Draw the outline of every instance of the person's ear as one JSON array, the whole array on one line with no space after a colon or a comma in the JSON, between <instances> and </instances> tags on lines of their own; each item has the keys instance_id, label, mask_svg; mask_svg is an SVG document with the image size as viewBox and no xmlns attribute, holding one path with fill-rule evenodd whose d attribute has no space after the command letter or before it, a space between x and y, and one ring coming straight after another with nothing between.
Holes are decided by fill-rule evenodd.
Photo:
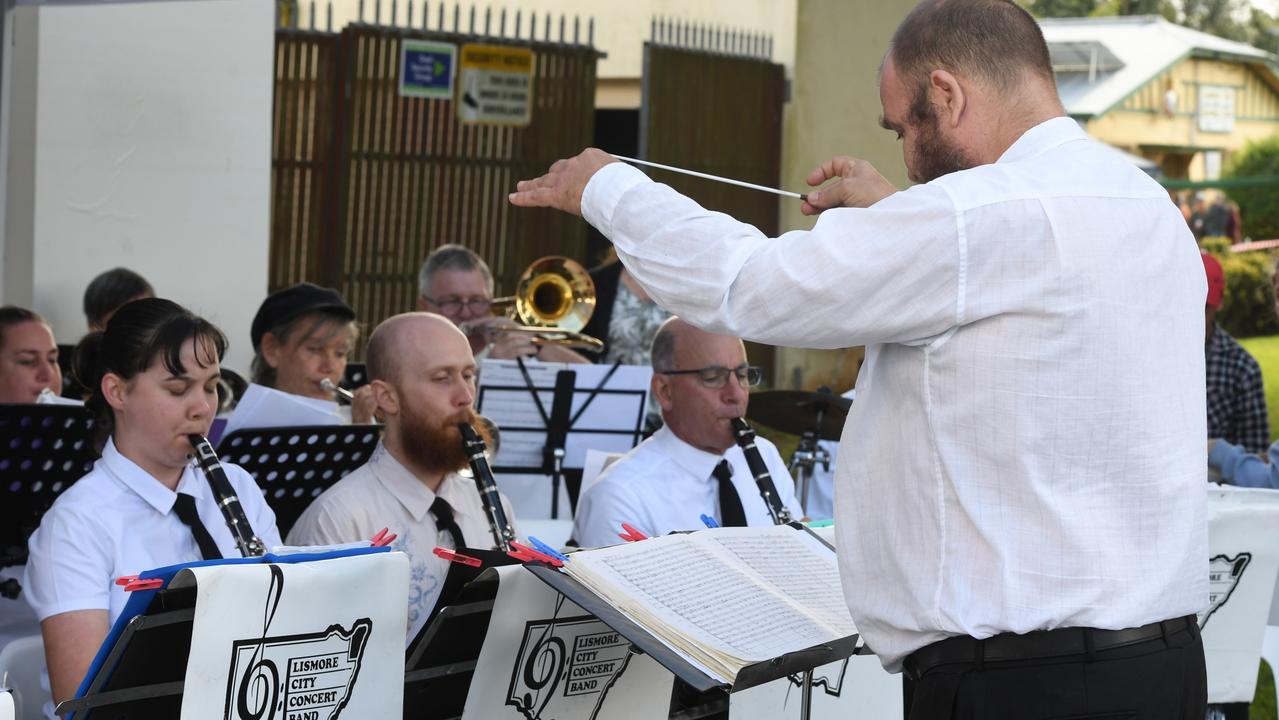
<instances>
[{"instance_id":1,"label":"person's ear","mask_svg":"<svg viewBox=\"0 0 1279 720\"><path fill-rule=\"evenodd\" d=\"M101 389L106 401L113 410L119 410L123 407L128 391L128 383L118 375L109 372L103 375L101 383Z\"/></svg>"},{"instance_id":2,"label":"person's ear","mask_svg":"<svg viewBox=\"0 0 1279 720\"><path fill-rule=\"evenodd\" d=\"M400 411L398 395L394 387L384 381L379 379L370 382L377 409L382 411L383 414L388 417L398 415Z\"/></svg>"},{"instance_id":3,"label":"person's ear","mask_svg":"<svg viewBox=\"0 0 1279 720\"><path fill-rule=\"evenodd\" d=\"M663 412L669 412L673 406L673 389L670 376L655 373L652 377L651 386L651 391Z\"/></svg>"},{"instance_id":4,"label":"person's ear","mask_svg":"<svg viewBox=\"0 0 1279 720\"><path fill-rule=\"evenodd\" d=\"M944 123L952 128L958 125L965 109L968 98L964 87L956 76L945 70L933 70L929 76L929 85L928 89L930 100L939 110L939 116Z\"/></svg>"},{"instance_id":5,"label":"person's ear","mask_svg":"<svg viewBox=\"0 0 1279 720\"><path fill-rule=\"evenodd\" d=\"M266 332L262 337L260 344L260 353L266 363L273 369L278 369L281 363L283 354L283 349L282 344L276 336L271 332Z\"/></svg>"}]
</instances>

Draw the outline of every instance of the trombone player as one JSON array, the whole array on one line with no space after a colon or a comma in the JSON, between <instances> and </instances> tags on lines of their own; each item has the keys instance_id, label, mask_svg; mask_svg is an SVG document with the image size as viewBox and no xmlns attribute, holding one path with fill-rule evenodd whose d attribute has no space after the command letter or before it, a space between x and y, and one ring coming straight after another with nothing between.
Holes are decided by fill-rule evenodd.
<instances>
[{"instance_id":1,"label":"trombone player","mask_svg":"<svg viewBox=\"0 0 1279 720\"><path fill-rule=\"evenodd\" d=\"M537 342L531 333L508 331L517 325L510 319L492 315L494 285L492 273L484 260L468 248L455 244L446 244L435 249L428 255L419 272L419 286L418 309L443 315L466 333L477 362L487 358L497 359L532 358L548 362L587 363L588 359L571 348L556 344Z\"/></svg>"}]
</instances>

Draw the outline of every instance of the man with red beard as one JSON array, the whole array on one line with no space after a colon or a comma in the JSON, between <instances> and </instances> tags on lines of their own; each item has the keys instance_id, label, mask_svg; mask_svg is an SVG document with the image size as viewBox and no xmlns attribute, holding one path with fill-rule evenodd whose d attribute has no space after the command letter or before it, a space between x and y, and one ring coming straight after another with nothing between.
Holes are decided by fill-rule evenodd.
<instances>
[{"instance_id":1,"label":"man with red beard","mask_svg":"<svg viewBox=\"0 0 1279 720\"><path fill-rule=\"evenodd\" d=\"M366 463L319 496L302 515L287 536L290 545L323 545L367 540L384 527L399 536L393 546L410 556L409 639L415 636L437 602L449 564L432 553L435 546L491 548L495 543L474 481L457 473L468 464L457 425L465 421L480 429L472 408L475 392L476 365L466 336L444 316L420 312L397 315L381 323L369 338L366 361L374 397L385 418L384 438ZM507 518L514 518L509 502L502 499Z\"/></svg>"}]
</instances>

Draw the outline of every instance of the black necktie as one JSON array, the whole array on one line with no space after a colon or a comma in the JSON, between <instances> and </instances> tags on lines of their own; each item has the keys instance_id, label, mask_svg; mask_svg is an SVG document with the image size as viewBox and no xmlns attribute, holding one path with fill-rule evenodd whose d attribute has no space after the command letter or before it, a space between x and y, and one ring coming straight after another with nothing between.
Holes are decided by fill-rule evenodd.
<instances>
[{"instance_id":1,"label":"black necktie","mask_svg":"<svg viewBox=\"0 0 1279 720\"><path fill-rule=\"evenodd\" d=\"M437 530L446 531L451 535L454 545L454 549L466 548L461 529L454 520L453 510L451 506L445 499L437 496L429 510L436 518Z\"/></svg>"},{"instance_id":2,"label":"black necktie","mask_svg":"<svg viewBox=\"0 0 1279 720\"><path fill-rule=\"evenodd\" d=\"M732 470L727 460L721 460L719 464L715 467L712 474L719 482L720 525L724 527L743 527L747 526L744 510L739 496L731 480Z\"/></svg>"},{"instance_id":3,"label":"black necktie","mask_svg":"<svg viewBox=\"0 0 1279 720\"><path fill-rule=\"evenodd\" d=\"M204 560L222 559L223 557L212 537L198 515L195 504L195 498L191 495L184 493L177 493L174 509L180 520L190 528L200 550L202 556Z\"/></svg>"}]
</instances>

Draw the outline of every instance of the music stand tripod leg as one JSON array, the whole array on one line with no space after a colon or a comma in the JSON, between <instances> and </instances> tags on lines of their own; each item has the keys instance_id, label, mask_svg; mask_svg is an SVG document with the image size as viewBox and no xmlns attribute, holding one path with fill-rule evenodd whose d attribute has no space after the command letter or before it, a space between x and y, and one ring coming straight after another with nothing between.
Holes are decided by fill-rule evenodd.
<instances>
[{"instance_id":1,"label":"music stand tripod leg","mask_svg":"<svg viewBox=\"0 0 1279 720\"><path fill-rule=\"evenodd\" d=\"M551 519L559 519L559 509L558 494L563 478L562 474L565 451L563 448L554 448L552 452L552 488L551 511Z\"/></svg>"},{"instance_id":2,"label":"music stand tripod leg","mask_svg":"<svg viewBox=\"0 0 1279 720\"><path fill-rule=\"evenodd\" d=\"M801 686L801 707L800 716L801 720L811 720L813 669L809 668L802 673Z\"/></svg>"}]
</instances>

